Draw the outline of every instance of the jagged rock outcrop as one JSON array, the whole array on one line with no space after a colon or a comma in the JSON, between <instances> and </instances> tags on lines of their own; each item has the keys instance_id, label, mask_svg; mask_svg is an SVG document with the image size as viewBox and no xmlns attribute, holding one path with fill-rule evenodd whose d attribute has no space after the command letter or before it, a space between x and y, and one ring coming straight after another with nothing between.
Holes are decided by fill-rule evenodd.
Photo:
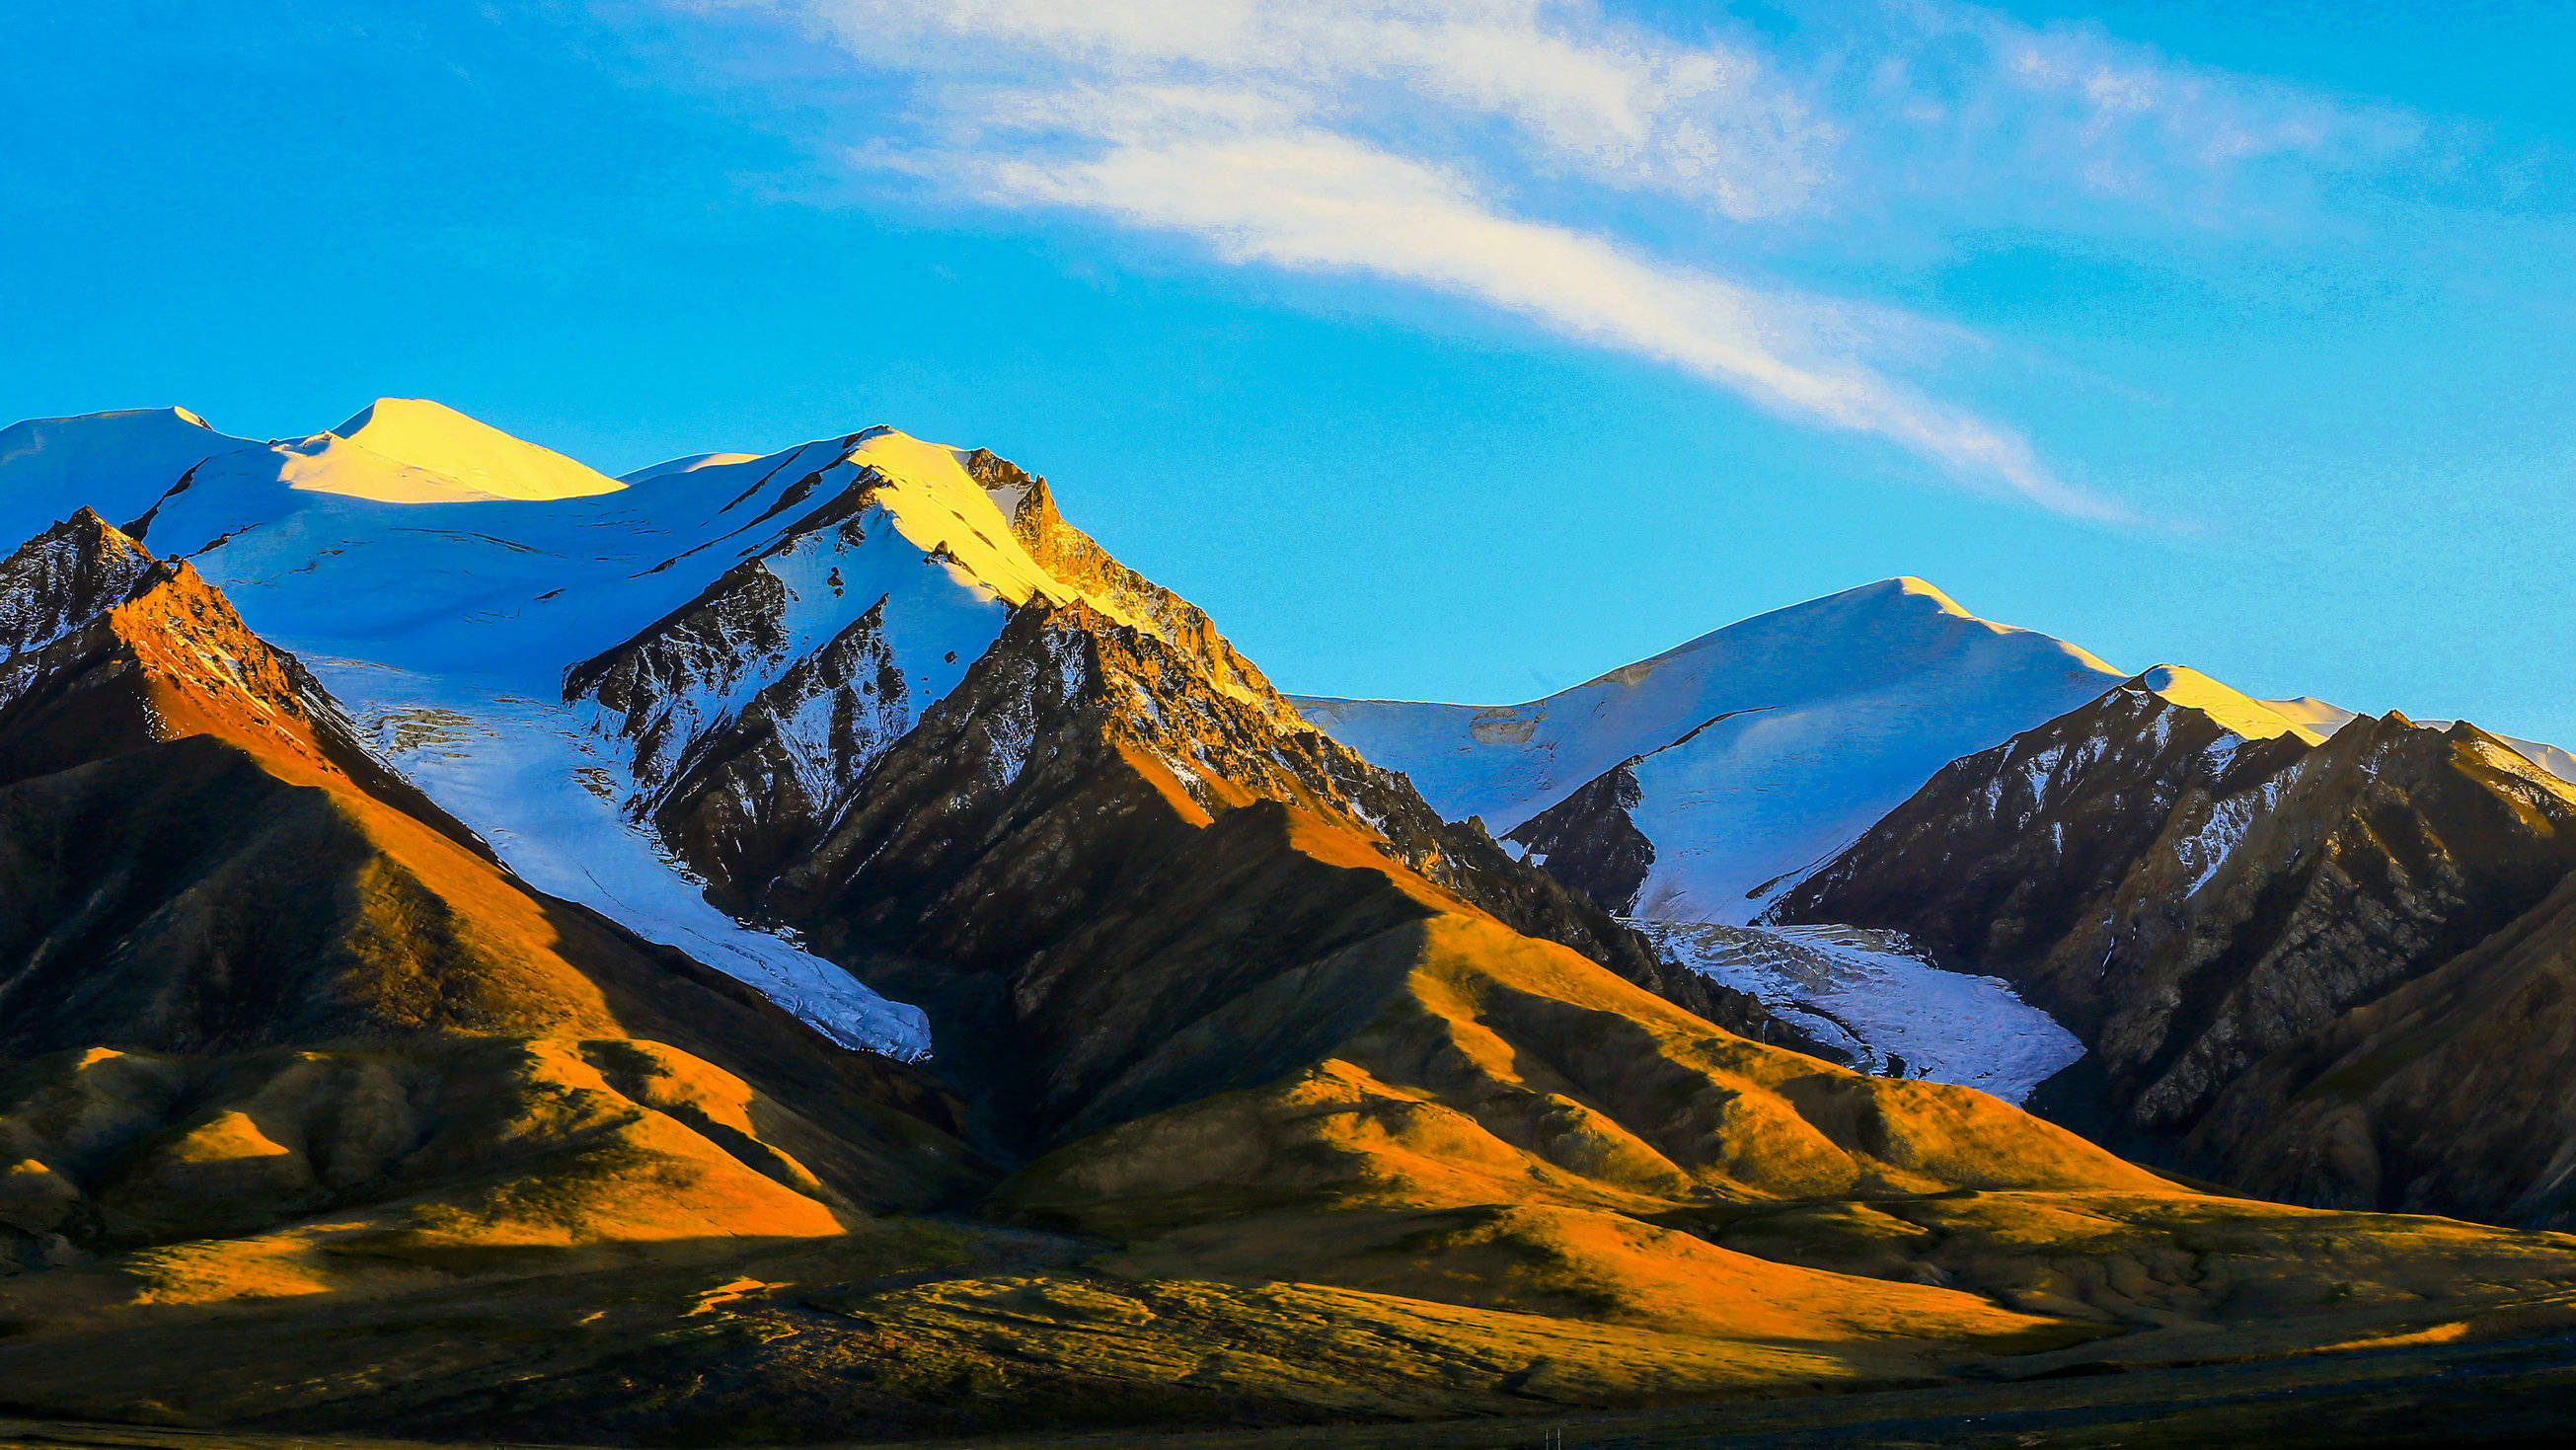
<instances>
[{"instance_id":1,"label":"jagged rock outcrop","mask_svg":"<svg viewBox=\"0 0 2576 1450\"><path fill-rule=\"evenodd\" d=\"M1894 924L1943 963L2006 975L2081 1033L2095 1032L2106 1012L2102 965L2113 920L2189 896L2239 843L2244 829L2279 797L2278 779L2314 746L2296 733L2246 740L2204 713L2132 680L2078 710L1944 768L1908 803L1789 891L1771 914L1774 920ZM2170 869L2141 873L2151 862Z\"/></svg>"},{"instance_id":2,"label":"jagged rock outcrop","mask_svg":"<svg viewBox=\"0 0 2576 1450\"><path fill-rule=\"evenodd\" d=\"M0 560L0 657L13 661L11 678L19 677L17 661L122 603L154 562L149 554L86 507ZM0 703L16 693L8 684L0 683Z\"/></svg>"},{"instance_id":3,"label":"jagged rock outcrop","mask_svg":"<svg viewBox=\"0 0 2576 1450\"><path fill-rule=\"evenodd\" d=\"M2544 901L2576 865L2576 790L2471 725L2427 729L2396 715L2355 722L2318 744L2291 731L2251 740L2205 710L2163 697L2141 680L1991 751L1961 760L1781 901L1779 919L1837 921L1902 930L1952 966L2005 976L2087 1040L2093 1060L2034 1100L2034 1106L2098 1120L2211 1173L2250 1168L2235 1144L2259 1133L2256 1114L2240 1105L2215 1124L2213 1106L2272 1053L2312 1060L2326 1041L2346 1041L2343 1017L2448 964Z\"/></svg>"},{"instance_id":4,"label":"jagged rock outcrop","mask_svg":"<svg viewBox=\"0 0 2576 1450\"><path fill-rule=\"evenodd\" d=\"M1027 1122L1051 1133L1276 1075L1353 1023L1363 992L1323 1015L1274 986L1424 916L1424 905L1371 879L1378 869L1413 877L1385 838L1358 821L1326 752L1246 751L1239 742L1262 739L1251 706L1193 685L1185 655L1158 635L1109 621L1082 604L1022 610L968 677L862 779L851 814L758 900L854 961L879 950L938 965L886 979L880 988L956 1012L958 995L1008 1004L1001 1017L978 1016L974 1034L1011 1034L1041 1068ZM1627 933L1477 836L1428 858L1452 879L1479 881L1513 918L1572 936L1643 978L1758 1032L1769 1019L1635 948ZM1109 1086L1166 1038L1207 1037L1216 1018L1231 1022L1223 1054L1160 1088ZM1324 867L1287 842L1306 834L1333 841ZM1439 892L1451 909L1487 914L1463 896ZM1438 823L1417 817L1413 829L1438 842ZM1291 1042L1273 1051L1253 1045L1274 1032ZM973 985L930 979L959 972Z\"/></svg>"},{"instance_id":5,"label":"jagged rock outcrop","mask_svg":"<svg viewBox=\"0 0 2576 1450\"><path fill-rule=\"evenodd\" d=\"M1511 831L1506 838L1524 847L1527 860L1615 915L1632 915L1656 855L1653 844L1638 828L1631 812L1643 799L1632 760L1602 774Z\"/></svg>"},{"instance_id":6,"label":"jagged rock outcrop","mask_svg":"<svg viewBox=\"0 0 2576 1450\"><path fill-rule=\"evenodd\" d=\"M1060 514L1047 481L981 448L965 457L963 465L1009 518L1012 533L1040 569L1096 600L1101 600L1182 650L1204 670L1220 692L1254 705L1268 720L1292 732L1306 727L1303 720L1252 662L1240 654L1197 606L1128 568Z\"/></svg>"}]
</instances>

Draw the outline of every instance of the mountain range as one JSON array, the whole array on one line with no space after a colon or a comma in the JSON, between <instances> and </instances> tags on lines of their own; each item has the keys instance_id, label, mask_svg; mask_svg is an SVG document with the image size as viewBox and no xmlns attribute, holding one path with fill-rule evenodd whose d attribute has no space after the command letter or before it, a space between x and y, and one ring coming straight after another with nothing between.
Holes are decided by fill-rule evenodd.
<instances>
[{"instance_id":1,"label":"mountain range","mask_svg":"<svg viewBox=\"0 0 2576 1450\"><path fill-rule=\"evenodd\" d=\"M2545 746L2299 701L2259 703L2181 669L2127 676L2063 641L1978 620L1922 581L1893 580L1751 620L1536 704L1489 709L1285 697L1187 601L1131 571L1065 518L1047 481L995 456L873 428L765 455L707 452L614 479L429 402L389 398L308 439L239 440L178 409L33 421L1 433L0 691L0 1407L15 1413L257 1432L674 1444L1475 1419L2296 1360L2301 1384L2395 1384L2576 1319L2576 1241L2557 1234L2573 1141L2556 1095L2576 797ZM2335 1354L2394 1354L2377 1380Z\"/></svg>"}]
</instances>

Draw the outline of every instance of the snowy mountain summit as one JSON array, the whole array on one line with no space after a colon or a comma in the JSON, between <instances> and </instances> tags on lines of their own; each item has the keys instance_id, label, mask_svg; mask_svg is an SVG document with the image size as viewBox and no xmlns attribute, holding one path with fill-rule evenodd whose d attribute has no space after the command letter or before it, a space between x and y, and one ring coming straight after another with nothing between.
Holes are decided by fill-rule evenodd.
<instances>
[{"instance_id":1,"label":"snowy mountain summit","mask_svg":"<svg viewBox=\"0 0 2576 1450\"><path fill-rule=\"evenodd\" d=\"M613 492L622 484L555 452L515 438L434 401L384 397L335 428L298 443L274 445L290 458L280 473L292 487L400 503L464 502L491 499L547 500Z\"/></svg>"},{"instance_id":2,"label":"snowy mountain summit","mask_svg":"<svg viewBox=\"0 0 2576 1450\"><path fill-rule=\"evenodd\" d=\"M697 878L647 823L653 791L703 737L755 707L791 716L791 775L821 797L949 690L996 638L1011 607L1041 593L1134 618L1117 595L1051 577L1009 535L1024 485L989 491L967 472L969 456L879 428L770 455L711 454L620 481L430 401L382 398L331 430L276 444L226 436L182 408L24 422L0 434L0 524L35 531L92 502L229 594L252 627L307 659L389 760L485 837L520 876L755 982L838 1039L911 1054L928 1046L919 1012L885 1001L775 932L752 928L709 905ZM643 702L629 680L610 709L595 688L567 693L567 675L714 591L738 595L733 628L698 668L666 671ZM862 624L877 655L859 722L813 682L812 659ZM777 687L803 663L806 698L790 706Z\"/></svg>"},{"instance_id":3,"label":"snowy mountain summit","mask_svg":"<svg viewBox=\"0 0 2576 1450\"><path fill-rule=\"evenodd\" d=\"M2124 673L2062 639L1977 618L1929 583L1911 577L1887 580L1751 618L1535 702L1499 707L1309 698L1297 701L1310 719L1372 759L1405 771L1434 806L1454 817L1474 816L1622 914L1683 921L1745 923L1788 883L1850 842L1952 758L1975 752L2098 696Z\"/></svg>"}]
</instances>

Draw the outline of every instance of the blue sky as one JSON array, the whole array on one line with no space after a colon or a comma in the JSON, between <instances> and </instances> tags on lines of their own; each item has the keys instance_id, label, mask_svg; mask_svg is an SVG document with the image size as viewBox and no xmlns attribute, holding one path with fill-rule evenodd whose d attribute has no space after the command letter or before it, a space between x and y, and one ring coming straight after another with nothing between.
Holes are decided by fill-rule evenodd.
<instances>
[{"instance_id":1,"label":"blue sky","mask_svg":"<svg viewBox=\"0 0 2576 1450\"><path fill-rule=\"evenodd\" d=\"M1053 478L1070 513L1123 557L1198 601L1289 689L1501 701L1541 694L1748 614L1899 572L1926 576L1987 617L2048 629L2128 667L2187 662L2262 695L2304 693L2576 743L2576 703L2558 682L2576 639L2576 105L2564 81L2576 10L2563 4L1761 4L1147 0L708 0L500 5L340 2L21 7L0 111L0 415L181 403L244 435L315 432L380 394L431 396L612 471L703 449L764 449L877 422L997 450Z\"/></svg>"}]
</instances>

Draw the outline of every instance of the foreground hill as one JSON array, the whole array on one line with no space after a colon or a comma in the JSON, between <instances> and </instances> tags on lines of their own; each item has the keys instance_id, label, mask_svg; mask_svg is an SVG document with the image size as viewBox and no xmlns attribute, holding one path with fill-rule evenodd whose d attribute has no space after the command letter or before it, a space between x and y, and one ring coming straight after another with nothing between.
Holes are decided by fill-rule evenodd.
<instances>
[{"instance_id":1,"label":"foreground hill","mask_svg":"<svg viewBox=\"0 0 2576 1450\"><path fill-rule=\"evenodd\" d=\"M2564 1322L2576 1300L2576 1240L2433 1220L2283 1207L2198 1192L1972 1089L1855 1072L1808 1054L1770 1013L1675 969L1644 938L1309 726L1186 602L1129 572L1058 516L1045 483L997 459L874 430L759 458L713 455L604 489L426 411L378 406L341 443L410 414L383 447L248 445L184 461L186 419L55 423L11 465L77 487L76 439L143 537L74 510L0 570L0 864L6 1197L15 1273L0 1279L0 1403L53 1414L188 1424L631 1443L1407 1420L1617 1406L2292 1355L2405 1339L2480 1340ZM338 452L334 489L301 486L293 459ZM544 891L586 881L596 912Z\"/></svg>"}]
</instances>

